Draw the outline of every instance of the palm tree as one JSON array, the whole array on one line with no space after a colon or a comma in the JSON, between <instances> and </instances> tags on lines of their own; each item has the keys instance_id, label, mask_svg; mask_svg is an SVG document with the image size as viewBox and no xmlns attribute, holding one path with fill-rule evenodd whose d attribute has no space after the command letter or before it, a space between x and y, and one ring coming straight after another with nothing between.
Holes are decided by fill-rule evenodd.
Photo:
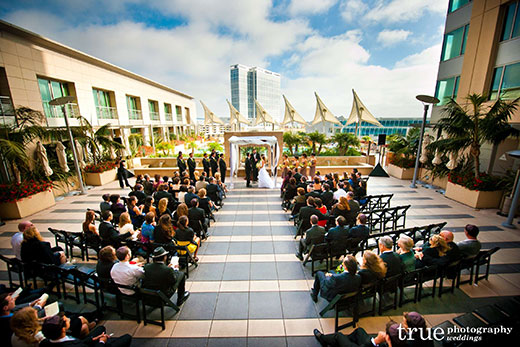
<instances>
[{"instance_id":1,"label":"palm tree","mask_svg":"<svg viewBox=\"0 0 520 347\"><path fill-rule=\"evenodd\" d=\"M347 151L350 146L358 147L360 146L360 142L358 137L351 133L337 133L332 136L332 142L337 144L338 151L341 156L345 155Z\"/></svg>"},{"instance_id":2,"label":"palm tree","mask_svg":"<svg viewBox=\"0 0 520 347\"><path fill-rule=\"evenodd\" d=\"M306 135L306 140L308 140L311 144L311 151L317 155L321 152L322 148L323 145L329 142L325 134L316 131ZM317 145L319 145L318 149Z\"/></svg>"},{"instance_id":3,"label":"palm tree","mask_svg":"<svg viewBox=\"0 0 520 347\"><path fill-rule=\"evenodd\" d=\"M283 141L288 148L292 156L293 154L294 156L294 148L295 146L297 151L298 144L302 141L299 135L295 133L289 132L285 132L283 135Z\"/></svg>"},{"instance_id":4,"label":"palm tree","mask_svg":"<svg viewBox=\"0 0 520 347\"><path fill-rule=\"evenodd\" d=\"M116 149L124 149L125 146L115 141L111 137L110 124L103 125L95 131L90 123L85 118L80 116L80 127L72 129L74 137L83 146L87 146L92 154L92 159L95 165L103 160L103 151L108 151L113 148Z\"/></svg>"},{"instance_id":5,"label":"palm tree","mask_svg":"<svg viewBox=\"0 0 520 347\"><path fill-rule=\"evenodd\" d=\"M446 139L439 140L429 145L433 149L442 149L449 153L456 153L469 147L469 153L474 162L474 171L475 179L479 179L480 175L480 160L481 146L485 143L489 143L494 145L498 145L510 136L519 137L520 131L512 127L509 121L517 108L520 98L517 98L509 102L499 99L489 106L485 104L488 100L486 96L475 94L470 94L466 99L468 102L467 107L460 106L455 100L451 99L443 110L443 116L436 125L436 129L440 129L447 135Z\"/></svg>"}]
</instances>

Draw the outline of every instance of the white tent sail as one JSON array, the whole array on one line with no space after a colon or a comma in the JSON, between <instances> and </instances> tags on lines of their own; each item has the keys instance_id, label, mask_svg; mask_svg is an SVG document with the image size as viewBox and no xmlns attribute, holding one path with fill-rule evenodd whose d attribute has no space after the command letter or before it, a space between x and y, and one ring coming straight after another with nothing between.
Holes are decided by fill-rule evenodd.
<instances>
[{"instance_id":1,"label":"white tent sail","mask_svg":"<svg viewBox=\"0 0 520 347\"><path fill-rule=\"evenodd\" d=\"M297 113L293 106L289 103L288 99L287 99L284 94L283 96L285 103L285 113L284 118L282 124L283 125L285 126L291 123L299 123L304 125L308 123L303 118L303 117Z\"/></svg>"},{"instance_id":2,"label":"white tent sail","mask_svg":"<svg viewBox=\"0 0 520 347\"><path fill-rule=\"evenodd\" d=\"M316 111L314 119L311 124L311 125L315 125L319 123L323 123L328 122L335 124L341 125L340 121L336 118L324 104L315 91L315 95L317 100Z\"/></svg>"},{"instance_id":3,"label":"white tent sail","mask_svg":"<svg viewBox=\"0 0 520 347\"><path fill-rule=\"evenodd\" d=\"M362 121L364 121L368 123L373 124L379 127L383 127L383 125L370 113L366 107L361 101L355 91L352 88L353 96L353 102L352 106L351 113L345 125L356 123L356 136L357 134L357 130Z\"/></svg>"},{"instance_id":4,"label":"white tent sail","mask_svg":"<svg viewBox=\"0 0 520 347\"><path fill-rule=\"evenodd\" d=\"M255 99L256 114L255 125L254 123L255 126L263 123L264 124L268 123L269 124L275 124L275 122L270 114L261 106L259 102Z\"/></svg>"},{"instance_id":5,"label":"white tent sail","mask_svg":"<svg viewBox=\"0 0 520 347\"><path fill-rule=\"evenodd\" d=\"M204 123L205 125L212 124L224 124L224 122L218 117L201 101L200 101L203 107L204 111Z\"/></svg>"}]
</instances>

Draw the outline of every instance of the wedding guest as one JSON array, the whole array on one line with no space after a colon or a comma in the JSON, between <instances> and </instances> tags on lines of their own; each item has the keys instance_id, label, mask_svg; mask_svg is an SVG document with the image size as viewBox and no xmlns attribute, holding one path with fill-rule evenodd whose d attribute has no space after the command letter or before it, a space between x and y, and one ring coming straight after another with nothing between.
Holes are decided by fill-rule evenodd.
<instances>
[{"instance_id":1,"label":"wedding guest","mask_svg":"<svg viewBox=\"0 0 520 347\"><path fill-rule=\"evenodd\" d=\"M111 277L115 283L127 286L133 286L138 284L140 279L144 276L144 271L142 267L136 264L131 264L130 261L132 258L132 254L130 249L125 246L121 246L116 251L116 256L119 261L118 263L114 264L110 272ZM122 294L131 295L135 294L134 290L123 288L119 288Z\"/></svg>"},{"instance_id":2,"label":"wedding guest","mask_svg":"<svg viewBox=\"0 0 520 347\"><path fill-rule=\"evenodd\" d=\"M187 215L183 215L179 217L177 224L178 227L175 233L175 238L177 241L184 242L189 241L191 244L197 246L192 251L188 245L188 249L194 256L194 261L198 261L197 253L199 249L200 245L200 238L196 236L194 230L188 226L189 221Z\"/></svg>"},{"instance_id":3,"label":"wedding guest","mask_svg":"<svg viewBox=\"0 0 520 347\"><path fill-rule=\"evenodd\" d=\"M180 203L173 215L172 220L173 223L176 224L181 216L188 216L189 208L188 210L187 204L183 203Z\"/></svg>"},{"instance_id":4,"label":"wedding guest","mask_svg":"<svg viewBox=\"0 0 520 347\"><path fill-rule=\"evenodd\" d=\"M23 239L21 247L21 258L24 263L29 263L34 262L46 264L60 265L66 263L66 258L63 250L59 247L51 248L50 243L43 240L37 228L33 225L25 229L23 233Z\"/></svg>"},{"instance_id":5,"label":"wedding guest","mask_svg":"<svg viewBox=\"0 0 520 347\"><path fill-rule=\"evenodd\" d=\"M127 211L124 205L121 201L120 196L119 194L113 194L110 196L111 206L110 211L112 212L114 220L117 222L119 221L119 218L121 214Z\"/></svg>"},{"instance_id":6,"label":"wedding guest","mask_svg":"<svg viewBox=\"0 0 520 347\"><path fill-rule=\"evenodd\" d=\"M326 215L327 213L327 207L325 206L320 198L316 198L314 199L315 203L315 206L322 215ZM328 219L323 219L318 222L318 224L319 226L324 227L327 225Z\"/></svg>"},{"instance_id":7,"label":"wedding guest","mask_svg":"<svg viewBox=\"0 0 520 347\"><path fill-rule=\"evenodd\" d=\"M144 193L147 195L145 196L150 196L152 195L154 190L154 186L152 182L151 181L150 176L147 174L145 174L144 177L143 185Z\"/></svg>"},{"instance_id":8,"label":"wedding guest","mask_svg":"<svg viewBox=\"0 0 520 347\"><path fill-rule=\"evenodd\" d=\"M172 242L173 237L175 233L172 223L171 218L169 215L164 214L164 215L160 217L159 221L155 227L153 235L154 241L155 243L164 244L168 244Z\"/></svg>"},{"instance_id":9,"label":"wedding guest","mask_svg":"<svg viewBox=\"0 0 520 347\"><path fill-rule=\"evenodd\" d=\"M350 204L349 206L347 197L340 197L338 203L335 204L332 209L331 214L331 215L336 217L339 216L343 216L346 220L348 225L350 225L354 224L352 220L351 221Z\"/></svg>"},{"instance_id":10,"label":"wedding guest","mask_svg":"<svg viewBox=\"0 0 520 347\"><path fill-rule=\"evenodd\" d=\"M91 210L86 212L86 216L85 220L82 224L82 230L84 234L87 244L92 246L96 246L96 249L100 245L101 241L99 234L95 225L95 212Z\"/></svg>"},{"instance_id":11,"label":"wedding guest","mask_svg":"<svg viewBox=\"0 0 520 347\"><path fill-rule=\"evenodd\" d=\"M137 204L138 206L144 204L147 194L144 192L144 188L142 184L136 184L133 191L129 193L129 197L134 196L137 198Z\"/></svg>"},{"instance_id":12,"label":"wedding guest","mask_svg":"<svg viewBox=\"0 0 520 347\"><path fill-rule=\"evenodd\" d=\"M134 234L134 227L131 220L130 216L128 212L125 212L121 214L118 225L119 227L119 232L120 234L124 234L129 233L130 235Z\"/></svg>"},{"instance_id":13,"label":"wedding guest","mask_svg":"<svg viewBox=\"0 0 520 347\"><path fill-rule=\"evenodd\" d=\"M422 252L415 253L416 261L416 267L419 268L426 266L434 265L443 266L447 265L449 261L447 254L449 248L445 240L441 236L437 234L432 236L429 241L429 247L423 247Z\"/></svg>"},{"instance_id":14,"label":"wedding guest","mask_svg":"<svg viewBox=\"0 0 520 347\"><path fill-rule=\"evenodd\" d=\"M387 236L382 236L378 241L378 245L380 252L380 258L385 262L387 266L387 270L386 277L391 277L395 275L399 274L403 272L403 267L402 262L398 254L393 251L393 241L391 237Z\"/></svg>"},{"instance_id":15,"label":"wedding guest","mask_svg":"<svg viewBox=\"0 0 520 347\"><path fill-rule=\"evenodd\" d=\"M299 245L299 249L296 255L297 258L303 261L303 255L309 252L312 245L322 243L324 242L325 234L325 229L318 225L319 220L317 215L312 215L310 218L311 227L305 231L305 237L300 239Z\"/></svg>"},{"instance_id":16,"label":"wedding guest","mask_svg":"<svg viewBox=\"0 0 520 347\"><path fill-rule=\"evenodd\" d=\"M347 193L344 189L344 184L343 182L339 182L337 186L337 190L333 193L333 196L334 200L339 201L341 197L346 197Z\"/></svg>"},{"instance_id":17,"label":"wedding guest","mask_svg":"<svg viewBox=\"0 0 520 347\"><path fill-rule=\"evenodd\" d=\"M143 222L144 218L143 211L144 205L138 206L137 205L137 197L135 196L131 196L127 199L128 207L128 213L130 217L131 221L134 226L135 230L136 229L140 228Z\"/></svg>"},{"instance_id":18,"label":"wedding guest","mask_svg":"<svg viewBox=\"0 0 520 347\"><path fill-rule=\"evenodd\" d=\"M358 291L361 285L361 279L360 275L356 273L358 267L356 259L351 255L347 255L343 261L343 266L348 270L339 274L325 273L322 271L318 271L315 275L314 279L314 284L311 290L311 297L314 302L318 302L318 294L329 302L338 294L343 294Z\"/></svg>"},{"instance_id":19,"label":"wedding guest","mask_svg":"<svg viewBox=\"0 0 520 347\"><path fill-rule=\"evenodd\" d=\"M168 199L166 198L161 198L163 199L159 200L158 206L156 210L157 215L156 217L157 222L161 216L165 214L167 214L171 216L171 212L168 207Z\"/></svg>"},{"instance_id":20,"label":"wedding guest","mask_svg":"<svg viewBox=\"0 0 520 347\"><path fill-rule=\"evenodd\" d=\"M155 214L156 214L156 209L154 205L154 200L152 196L148 196L145 200L143 211L142 211L145 215L151 212Z\"/></svg>"},{"instance_id":21,"label":"wedding guest","mask_svg":"<svg viewBox=\"0 0 520 347\"><path fill-rule=\"evenodd\" d=\"M403 266L403 270L406 272L410 272L414 270L416 264L415 255L412 249L414 245L413 239L406 235L401 235L397 242L399 248L397 251L401 259Z\"/></svg>"},{"instance_id":22,"label":"wedding guest","mask_svg":"<svg viewBox=\"0 0 520 347\"><path fill-rule=\"evenodd\" d=\"M110 198L110 194L103 194L102 197L103 201L100 204L100 212L102 213L107 210L110 210L111 208Z\"/></svg>"},{"instance_id":23,"label":"wedding guest","mask_svg":"<svg viewBox=\"0 0 520 347\"><path fill-rule=\"evenodd\" d=\"M107 280L111 279L110 272L113 266L117 261L116 252L114 247L110 246L105 246L99 251L98 260L96 267L96 272L99 278Z\"/></svg>"},{"instance_id":24,"label":"wedding guest","mask_svg":"<svg viewBox=\"0 0 520 347\"><path fill-rule=\"evenodd\" d=\"M23 240L23 232L28 228L33 226L32 222L27 221L23 221L18 224L18 232L17 232L12 236L11 240L11 244L15 257L19 260L21 260L21 248Z\"/></svg>"},{"instance_id":25,"label":"wedding guest","mask_svg":"<svg viewBox=\"0 0 520 347\"><path fill-rule=\"evenodd\" d=\"M154 221L155 214L151 212L150 212L145 215L145 220L142 226L141 231L141 237L140 241L144 243L149 243L154 241L154 239L155 219Z\"/></svg>"},{"instance_id":26,"label":"wedding guest","mask_svg":"<svg viewBox=\"0 0 520 347\"><path fill-rule=\"evenodd\" d=\"M10 341L12 347L37 347L41 341L45 338L42 333L37 311L32 307L24 307L13 314L10 320L10 326L13 333Z\"/></svg>"},{"instance_id":27,"label":"wedding guest","mask_svg":"<svg viewBox=\"0 0 520 347\"><path fill-rule=\"evenodd\" d=\"M386 276L387 269L386 265L382 259L375 253L369 250L363 253L363 259L360 271L358 273L361 277L361 281L363 285L375 283Z\"/></svg>"},{"instance_id":28,"label":"wedding guest","mask_svg":"<svg viewBox=\"0 0 520 347\"><path fill-rule=\"evenodd\" d=\"M479 228L475 225L471 224L467 224L464 229L464 234L465 232L466 239L457 243L458 248L462 256L466 258L469 257L474 256L478 254L481 248L481 243L477 239L479 232Z\"/></svg>"},{"instance_id":29,"label":"wedding guest","mask_svg":"<svg viewBox=\"0 0 520 347\"><path fill-rule=\"evenodd\" d=\"M102 221L99 227L99 234L101 238L101 245L106 246L110 245L114 247L119 247L122 240L124 240L131 237L131 233L127 232L122 234L117 230L116 230L111 222L113 218L112 211L105 211L102 215Z\"/></svg>"},{"instance_id":30,"label":"wedding guest","mask_svg":"<svg viewBox=\"0 0 520 347\"><path fill-rule=\"evenodd\" d=\"M365 214L359 213L356 219L356 226L352 227L349 231L349 237L354 238L359 238L363 240L365 240L369 237L370 231L370 229L366 226L367 218Z\"/></svg>"}]
</instances>

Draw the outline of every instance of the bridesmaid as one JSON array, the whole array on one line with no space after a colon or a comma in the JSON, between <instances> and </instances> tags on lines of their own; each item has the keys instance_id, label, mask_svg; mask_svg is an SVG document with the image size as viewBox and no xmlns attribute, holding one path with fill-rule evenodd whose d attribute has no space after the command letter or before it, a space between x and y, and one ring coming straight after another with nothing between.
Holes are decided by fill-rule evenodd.
<instances>
[{"instance_id":1,"label":"bridesmaid","mask_svg":"<svg viewBox=\"0 0 520 347\"><path fill-rule=\"evenodd\" d=\"M310 163L310 167L309 174L310 178L313 178L315 176L316 172L316 166L317 160L314 153L311 154Z\"/></svg>"},{"instance_id":2,"label":"bridesmaid","mask_svg":"<svg viewBox=\"0 0 520 347\"><path fill-rule=\"evenodd\" d=\"M292 165L295 173L298 172L299 172L299 157L297 156L295 156L292 162Z\"/></svg>"},{"instance_id":3,"label":"bridesmaid","mask_svg":"<svg viewBox=\"0 0 520 347\"><path fill-rule=\"evenodd\" d=\"M289 170L290 162L288 157L289 156L285 154L283 155L282 168L282 178L283 180L286 176Z\"/></svg>"},{"instance_id":4,"label":"bridesmaid","mask_svg":"<svg viewBox=\"0 0 520 347\"><path fill-rule=\"evenodd\" d=\"M302 159L300 161L300 172L302 175L307 177L307 169L308 165L307 154L303 153L302 155Z\"/></svg>"}]
</instances>

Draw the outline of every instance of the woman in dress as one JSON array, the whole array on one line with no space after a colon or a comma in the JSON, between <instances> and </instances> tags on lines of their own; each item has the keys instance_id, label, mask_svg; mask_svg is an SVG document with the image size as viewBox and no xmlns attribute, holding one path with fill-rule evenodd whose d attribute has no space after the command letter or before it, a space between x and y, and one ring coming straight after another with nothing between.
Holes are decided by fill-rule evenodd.
<instances>
[{"instance_id":1,"label":"woman in dress","mask_svg":"<svg viewBox=\"0 0 520 347\"><path fill-rule=\"evenodd\" d=\"M285 179L289 170L290 163L289 160L288 155L284 154L283 157L282 166L281 164L282 170L281 176L283 180L284 179Z\"/></svg>"},{"instance_id":2,"label":"woman in dress","mask_svg":"<svg viewBox=\"0 0 520 347\"><path fill-rule=\"evenodd\" d=\"M259 169L260 169L258 177L258 187L260 188L264 188L273 189L274 187L274 183L272 179L267 171L266 166L266 160L265 155L261 155L261 160L259 164Z\"/></svg>"},{"instance_id":3,"label":"woman in dress","mask_svg":"<svg viewBox=\"0 0 520 347\"><path fill-rule=\"evenodd\" d=\"M317 161L315 157L315 153L312 153L311 155L310 162L309 160L310 166L309 175L310 177L314 177L316 173L316 167Z\"/></svg>"},{"instance_id":4,"label":"woman in dress","mask_svg":"<svg viewBox=\"0 0 520 347\"><path fill-rule=\"evenodd\" d=\"M307 176L307 171L308 163L307 154L303 153L305 154L302 154L302 157L300 161L300 172L303 176Z\"/></svg>"},{"instance_id":5,"label":"woman in dress","mask_svg":"<svg viewBox=\"0 0 520 347\"><path fill-rule=\"evenodd\" d=\"M87 245L97 248L101 244L101 240L98 232L96 227L94 223L95 219L95 215L94 211L90 210L86 212L86 218L82 225L82 230L84 234L86 241Z\"/></svg>"}]
</instances>

